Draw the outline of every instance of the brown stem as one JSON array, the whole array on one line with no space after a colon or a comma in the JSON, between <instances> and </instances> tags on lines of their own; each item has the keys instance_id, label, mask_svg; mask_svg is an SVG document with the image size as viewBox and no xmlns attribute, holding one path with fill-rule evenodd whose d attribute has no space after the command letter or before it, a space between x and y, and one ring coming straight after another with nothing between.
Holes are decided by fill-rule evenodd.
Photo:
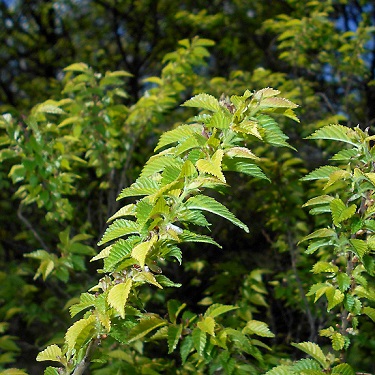
<instances>
[{"instance_id":1,"label":"brown stem","mask_svg":"<svg viewBox=\"0 0 375 375\"><path fill-rule=\"evenodd\" d=\"M80 362L75 368L72 374L73 375L82 375L90 364L91 360L96 348L100 343L100 339L98 338L94 338L96 339L92 339L88 346L86 350L86 353L84 357Z\"/></svg>"},{"instance_id":2,"label":"brown stem","mask_svg":"<svg viewBox=\"0 0 375 375\"><path fill-rule=\"evenodd\" d=\"M34 236L45 250L49 252L50 252L49 248L39 234L35 229L27 218L23 216L22 211L23 206L22 203L21 203L17 211L17 216L33 234Z\"/></svg>"}]
</instances>

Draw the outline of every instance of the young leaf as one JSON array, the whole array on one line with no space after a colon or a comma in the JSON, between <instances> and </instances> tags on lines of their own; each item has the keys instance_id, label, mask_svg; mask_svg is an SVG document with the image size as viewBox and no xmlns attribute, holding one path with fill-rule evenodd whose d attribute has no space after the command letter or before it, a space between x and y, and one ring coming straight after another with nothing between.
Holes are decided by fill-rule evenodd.
<instances>
[{"instance_id":1,"label":"young leaf","mask_svg":"<svg viewBox=\"0 0 375 375\"><path fill-rule=\"evenodd\" d=\"M260 158L254 154L248 149L245 147L232 147L232 148L225 150L225 154L231 158L236 158L234 157L241 158L246 158L258 160Z\"/></svg>"},{"instance_id":2,"label":"young leaf","mask_svg":"<svg viewBox=\"0 0 375 375\"><path fill-rule=\"evenodd\" d=\"M341 125L337 125L333 124L334 125L328 125L321 128L316 131L306 139L317 139L334 140L343 142L348 143L358 148L359 144L353 140L352 133L353 135L353 130L347 127Z\"/></svg>"},{"instance_id":3,"label":"young leaf","mask_svg":"<svg viewBox=\"0 0 375 375\"><path fill-rule=\"evenodd\" d=\"M87 308L95 305L95 297L93 294L87 293L82 293L80 297L80 303L72 305L69 309L71 317L73 317L77 314L83 310Z\"/></svg>"},{"instance_id":4,"label":"young leaf","mask_svg":"<svg viewBox=\"0 0 375 375\"><path fill-rule=\"evenodd\" d=\"M108 222L112 221L115 219L126 216L134 216L135 214L135 205L133 204L129 204L121 208L113 215L106 221Z\"/></svg>"},{"instance_id":5,"label":"young leaf","mask_svg":"<svg viewBox=\"0 0 375 375\"><path fill-rule=\"evenodd\" d=\"M153 317L149 317L142 319L134 328L133 327L129 333L128 340L129 343L137 340L145 336L146 335L150 332L159 327L166 325L166 321L162 319L155 316L151 316Z\"/></svg>"},{"instance_id":6,"label":"young leaf","mask_svg":"<svg viewBox=\"0 0 375 375\"><path fill-rule=\"evenodd\" d=\"M269 328L267 324L261 321L255 320L250 320L246 325L243 330L244 333L252 335L253 334L263 337L269 337L271 338L276 336L269 330Z\"/></svg>"},{"instance_id":7,"label":"young leaf","mask_svg":"<svg viewBox=\"0 0 375 375\"><path fill-rule=\"evenodd\" d=\"M201 210L210 212L222 217L230 221L234 224L245 230L248 234L249 230L248 227L234 216L227 208L213 198L211 197L201 195L197 195L188 199L185 205L188 209L195 210Z\"/></svg>"},{"instance_id":8,"label":"young leaf","mask_svg":"<svg viewBox=\"0 0 375 375\"><path fill-rule=\"evenodd\" d=\"M292 343L293 346L301 350L309 355L319 362L324 369L326 369L329 367L329 363L320 347L316 344L311 342L303 342L301 343Z\"/></svg>"},{"instance_id":9,"label":"young leaf","mask_svg":"<svg viewBox=\"0 0 375 375\"><path fill-rule=\"evenodd\" d=\"M183 340L180 346L180 352L182 364L183 364L186 362L187 358L191 351L193 347L193 340L192 336L186 336Z\"/></svg>"},{"instance_id":10,"label":"young leaf","mask_svg":"<svg viewBox=\"0 0 375 375\"><path fill-rule=\"evenodd\" d=\"M337 273L338 271L338 267L335 265L329 262L321 261L317 261L319 262L315 263L312 269L313 272L317 274L320 273L328 272L329 273Z\"/></svg>"},{"instance_id":11,"label":"young leaf","mask_svg":"<svg viewBox=\"0 0 375 375\"><path fill-rule=\"evenodd\" d=\"M226 171L231 171L239 173L243 173L251 176L256 178L263 179L270 181L268 177L264 174L260 167L254 164L247 159L239 158L224 158L223 163L223 169Z\"/></svg>"},{"instance_id":12,"label":"young leaf","mask_svg":"<svg viewBox=\"0 0 375 375\"><path fill-rule=\"evenodd\" d=\"M350 239L349 241L352 246L353 249L355 254L362 260L364 255L368 252L368 247L366 241L358 239Z\"/></svg>"},{"instance_id":13,"label":"young leaf","mask_svg":"<svg viewBox=\"0 0 375 375\"><path fill-rule=\"evenodd\" d=\"M65 335L65 340L69 350L73 350L75 347L79 348L87 340L92 336L95 325L96 319L94 315L90 315L88 318L84 318L79 320L72 325L67 331Z\"/></svg>"},{"instance_id":14,"label":"young leaf","mask_svg":"<svg viewBox=\"0 0 375 375\"><path fill-rule=\"evenodd\" d=\"M205 109L209 110L214 112L221 111L221 107L217 99L213 96L205 93L202 93L197 95L183 103L182 106L193 107Z\"/></svg>"},{"instance_id":15,"label":"young leaf","mask_svg":"<svg viewBox=\"0 0 375 375\"><path fill-rule=\"evenodd\" d=\"M266 372L264 375L294 375L296 374L293 370L292 372L291 366L284 365L280 365Z\"/></svg>"},{"instance_id":16,"label":"young leaf","mask_svg":"<svg viewBox=\"0 0 375 375\"><path fill-rule=\"evenodd\" d=\"M345 344L345 339L343 335L337 332L334 332L331 337L332 343L332 348L337 351L339 351L343 349Z\"/></svg>"},{"instance_id":17,"label":"young leaf","mask_svg":"<svg viewBox=\"0 0 375 375\"><path fill-rule=\"evenodd\" d=\"M194 233L187 230L183 230L183 233L179 234L179 239L183 242L196 242L207 243L212 244L220 248L222 248L222 246L221 246L209 236Z\"/></svg>"},{"instance_id":18,"label":"young leaf","mask_svg":"<svg viewBox=\"0 0 375 375\"><path fill-rule=\"evenodd\" d=\"M374 323L375 321L375 309L367 306L363 308L363 313L369 317Z\"/></svg>"},{"instance_id":19,"label":"young leaf","mask_svg":"<svg viewBox=\"0 0 375 375\"><path fill-rule=\"evenodd\" d=\"M210 160L202 159L198 160L196 163L197 170L201 172L210 174L216 177L220 180L225 183L226 181L224 176L222 172L222 165L221 165L223 157L223 150L219 149L214 154L211 158Z\"/></svg>"},{"instance_id":20,"label":"young leaf","mask_svg":"<svg viewBox=\"0 0 375 375\"><path fill-rule=\"evenodd\" d=\"M168 354L171 354L175 349L181 337L182 330L182 326L181 324L179 325L170 325L168 328Z\"/></svg>"},{"instance_id":21,"label":"young leaf","mask_svg":"<svg viewBox=\"0 0 375 375\"><path fill-rule=\"evenodd\" d=\"M302 178L301 177L301 181L320 180L328 180L330 175L334 172L337 171L341 171L341 169L337 167L331 166L323 166L316 169L308 174Z\"/></svg>"},{"instance_id":22,"label":"young leaf","mask_svg":"<svg viewBox=\"0 0 375 375\"><path fill-rule=\"evenodd\" d=\"M327 311L329 311L344 300L345 295L341 291L337 289L332 286L332 287L327 288L325 292L327 299L328 302Z\"/></svg>"},{"instance_id":23,"label":"young leaf","mask_svg":"<svg viewBox=\"0 0 375 375\"><path fill-rule=\"evenodd\" d=\"M318 238L334 237L336 234L336 233L333 229L325 228L321 228L306 236L301 240L297 243L299 244L306 241L311 239Z\"/></svg>"},{"instance_id":24,"label":"young leaf","mask_svg":"<svg viewBox=\"0 0 375 375\"><path fill-rule=\"evenodd\" d=\"M343 363L336 366L332 369L332 374L345 375L356 375L356 373L352 367L348 364L347 363Z\"/></svg>"},{"instance_id":25,"label":"young leaf","mask_svg":"<svg viewBox=\"0 0 375 375\"><path fill-rule=\"evenodd\" d=\"M60 362L62 356L62 352L60 348L56 345L54 344L49 346L37 355L36 360L39 361L53 361Z\"/></svg>"},{"instance_id":26,"label":"young leaf","mask_svg":"<svg viewBox=\"0 0 375 375\"><path fill-rule=\"evenodd\" d=\"M138 225L136 222L129 220L122 219L118 219L108 227L105 232L101 240L101 241L98 242L98 246L100 246L108 242L118 238L129 234L138 233L139 230Z\"/></svg>"},{"instance_id":27,"label":"young leaf","mask_svg":"<svg viewBox=\"0 0 375 375\"><path fill-rule=\"evenodd\" d=\"M156 242L158 238L155 234L149 241L143 242L134 247L131 254L133 258L137 260L142 268L144 267L147 254Z\"/></svg>"},{"instance_id":28,"label":"young leaf","mask_svg":"<svg viewBox=\"0 0 375 375\"><path fill-rule=\"evenodd\" d=\"M179 126L176 128L166 132L162 134L156 147L154 151L156 151L163 147L177 142L181 143L182 141L191 137L195 134L200 134L204 128L200 125L193 124L191 125L184 124Z\"/></svg>"},{"instance_id":29,"label":"young leaf","mask_svg":"<svg viewBox=\"0 0 375 375\"><path fill-rule=\"evenodd\" d=\"M204 315L205 316L214 318L218 316L233 310L238 309L238 307L237 306L227 305L217 304L213 304L207 309Z\"/></svg>"},{"instance_id":30,"label":"young leaf","mask_svg":"<svg viewBox=\"0 0 375 375\"><path fill-rule=\"evenodd\" d=\"M312 359L306 358L305 358L296 362L292 367L293 371L294 371L298 374L299 374L304 370L321 370L321 367L319 363Z\"/></svg>"},{"instance_id":31,"label":"young leaf","mask_svg":"<svg viewBox=\"0 0 375 375\"><path fill-rule=\"evenodd\" d=\"M125 317L125 307L128 297L130 291L132 286L132 279L128 278L125 283L121 283L116 285L111 288L107 296L107 300L110 306L111 306L119 313L123 320Z\"/></svg>"},{"instance_id":32,"label":"young leaf","mask_svg":"<svg viewBox=\"0 0 375 375\"><path fill-rule=\"evenodd\" d=\"M130 187L126 188L125 187L117 198L117 200L127 197L139 196L143 196L152 194L156 193L159 189L159 185L157 182L150 178L143 177L139 177Z\"/></svg>"},{"instance_id":33,"label":"young leaf","mask_svg":"<svg viewBox=\"0 0 375 375\"><path fill-rule=\"evenodd\" d=\"M215 326L215 321L212 317L208 316L209 317L205 317L201 322L200 320L197 324L197 327L202 331L212 336L215 336L215 330L214 332Z\"/></svg>"},{"instance_id":34,"label":"young leaf","mask_svg":"<svg viewBox=\"0 0 375 375\"><path fill-rule=\"evenodd\" d=\"M196 350L199 356L203 356L204 349L206 345L207 337L205 332L198 328L195 328L192 333L192 338L194 347Z\"/></svg>"}]
</instances>

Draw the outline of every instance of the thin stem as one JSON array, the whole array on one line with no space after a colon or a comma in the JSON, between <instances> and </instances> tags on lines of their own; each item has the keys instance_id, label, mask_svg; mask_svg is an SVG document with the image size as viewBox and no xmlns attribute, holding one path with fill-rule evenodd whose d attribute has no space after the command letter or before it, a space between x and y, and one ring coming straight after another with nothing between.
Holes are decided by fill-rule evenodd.
<instances>
[{"instance_id":1,"label":"thin stem","mask_svg":"<svg viewBox=\"0 0 375 375\"><path fill-rule=\"evenodd\" d=\"M73 372L72 375L82 375L90 364L91 360L92 357L96 349L100 342L100 338L94 338L96 339L92 339L88 346L86 350L86 353L84 357L76 367Z\"/></svg>"},{"instance_id":2,"label":"thin stem","mask_svg":"<svg viewBox=\"0 0 375 375\"><path fill-rule=\"evenodd\" d=\"M21 203L17 211L17 215L18 217L26 226L33 234L34 236L45 250L49 252L50 252L49 248L42 238L27 218L23 216L22 211L23 206L22 203Z\"/></svg>"}]
</instances>

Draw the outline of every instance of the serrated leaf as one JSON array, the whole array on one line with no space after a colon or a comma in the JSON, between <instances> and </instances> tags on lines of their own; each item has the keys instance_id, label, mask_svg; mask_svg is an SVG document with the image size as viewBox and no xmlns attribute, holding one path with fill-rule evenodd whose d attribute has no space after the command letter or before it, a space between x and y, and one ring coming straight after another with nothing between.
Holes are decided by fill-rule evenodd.
<instances>
[{"instance_id":1,"label":"serrated leaf","mask_svg":"<svg viewBox=\"0 0 375 375\"><path fill-rule=\"evenodd\" d=\"M299 374L304 370L320 370L321 368L320 364L314 360L312 359L305 358L296 362L292 367L293 371L294 371Z\"/></svg>"},{"instance_id":2,"label":"serrated leaf","mask_svg":"<svg viewBox=\"0 0 375 375\"><path fill-rule=\"evenodd\" d=\"M182 284L174 282L164 275L155 275L155 278L158 283L162 286L171 287L181 287Z\"/></svg>"},{"instance_id":3,"label":"serrated leaf","mask_svg":"<svg viewBox=\"0 0 375 375\"><path fill-rule=\"evenodd\" d=\"M203 159L198 160L196 163L197 170L201 172L210 174L216 177L220 180L225 183L226 181L224 176L222 172L222 165L223 154L224 156L223 150L219 149L214 154L209 160Z\"/></svg>"},{"instance_id":4,"label":"serrated leaf","mask_svg":"<svg viewBox=\"0 0 375 375\"><path fill-rule=\"evenodd\" d=\"M174 167L180 170L182 166L183 162L180 158L176 158L176 156L172 155L154 155L148 160L143 168L141 173L140 178L143 178L151 176L156 173L162 171L168 167Z\"/></svg>"},{"instance_id":5,"label":"serrated leaf","mask_svg":"<svg viewBox=\"0 0 375 375\"><path fill-rule=\"evenodd\" d=\"M107 300L110 306L111 306L119 313L123 320L125 317L125 308L126 304L132 285L132 279L128 278L125 283L121 283L116 285L111 288L107 296Z\"/></svg>"},{"instance_id":6,"label":"serrated leaf","mask_svg":"<svg viewBox=\"0 0 375 375\"><path fill-rule=\"evenodd\" d=\"M337 281L339 288L341 292L344 292L348 290L351 284L351 280L349 276L345 273L340 272L337 276Z\"/></svg>"},{"instance_id":7,"label":"serrated leaf","mask_svg":"<svg viewBox=\"0 0 375 375\"><path fill-rule=\"evenodd\" d=\"M140 281L145 282L149 284L153 285L161 289L163 289L162 285L158 283L158 282L153 273L148 271L142 271L140 272L139 272L133 277L134 281Z\"/></svg>"},{"instance_id":8,"label":"serrated leaf","mask_svg":"<svg viewBox=\"0 0 375 375\"><path fill-rule=\"evenodd\" d=\"M14 368L10 368L8 369L2 370L0 374L3 375L28 375L27 373L20 369ZM6 355L8 353L4 353L1 355L1 359L7 358ZM54 371L53 375L58 375L57 370L55 373ZM47 372L43 373L46 374L46 373Z\"/></svg>"},{"instance_id":9,"label":"serrated leaf","mask_svg":"<svg viewBox=\"0 0 375 375\"><path fill-rule=\"evenodd\" d=\"M84 318L79 320L72 325L67 331L65 335L65 340L68 347L68 350L72 350L76 347L81 347L85 341L92 337L92 332L94 329L96 319L94 315L90 315L88 318Z\"/></svg>"},{"instance_id":10,"label":"serrated leaf","mask_svg":"<svg viewBox=\"0 0 375 375\"><path fill-rule=\"evenodd\" d=\"M254 334L263 337L269 337L271 338L276 336L269 330L269 326L265 323L261 321L255 320L249 320L243 330L244 333L249 334Z\"/></svg>"},{"instance_id":11,"label":"serrated leaf","mask_svg":"<svg viewBox=\"0 0 375 375\"><path fill-rule=\"evenodd\" d=\"M333 237L337 234L336 233L333 229L325 228L321 228L306 236L301 240L297 243L299 244L305 241L317 238L319 238Z\"/></svg>"},{"instance_id":12,"label":"serrated leaf","mask_svg":"<svg viewBox=\"0 0 375 375\"><path fill-rule=\"evenodd\" d=\"M375 321L375 309L367 306L363 308L363 313L369 317L374 323Z\"/></svg>"},{"instance_id":13,"label":"serrated leaf","mask_svg":"<svg viewBox=\"0 0 375 375\"><path fill-rule=\"evenodd\" d=\"M133 236L126 239L119 239L115 244L111 246L108 256L104 260L104 271L109 272L113 271L116 266L125 259L130 257L131 252L135 244L139 241L139 237Z\"/></svg>"},{"instance_id":14,"label":"serrated leaf","mask_svg":"<svg viewBox=\"0 0 375 375\"><path fill-rule=\"evenodd\" d=\"M231 158L237 157L238 158L246 158L258 160L260 158L259 157L252 153L248 148L244 147L232 147L232 148L225 150L225 154Z\"/></svg>"},{"instance_id":15,"label":"serrated leaf","mask_svg":"<svg viewBox=\"0 0 375 375\"><path fill-rule=\"evenodd\" d=\"M150 195L156 193L159 189L159 184L155 181L153 179L144 177L140 177L129 187L123 189L119 196L118 195L117 200L127 197L140 196Z\"/></svg>"},{"instance_id":16,"label":"serrated leaf","mask_svg":"<svg viewBox=\"0 0 375 375\"><path fill-rule=\"evenodd\" d=\"M351 135L354 134L352 129L341 125L331 124L333 125L328 125L321 128L317 130L311 135L306 139L313 139L318 140L316 139L334 140L339 141L350 144L357 147L360 145L351 138Z\"/></svg>"},{"instance_id":17,"label":"serrated leaf","mask_svg":"<svg viewBox=\"0 0 375 375\"><path fill-rule=\"evenodd\" d=\"M69 71L84 72L88 70L89 68L87 64L80 62L82 63L74 63L68 66L63 69L65 71Z\"/></svg>"},{"instance_id":18,"label":"serrated leaf","mask_svg":"<svg viewBox=\"0 0 375 375\"><path fill-rule=\"evenodd\" d=\"M204 315L204 316L208 316L214 318L218 316L234 310L239 308L237 306L227 305L217 304L213 304L207 309Z\"/></svg>"},{"instance_id":19,"label":"serrated leaf","mask_svg":"<svg viewBox=\"0 0 375 375\"><path fill-rule=\"evenodd\" d=\"M245 232L249 232L248 227L234 216L227 208L213 198L211 197L201 195L197 195L188 199L185 204L185 207L192 210L200 210L207 211L222 217L228 220L234 224L245 230Z\"/></svg>"},{"instance_id":20,"label":"serrated leaf","mask_svg":"<svg viewBox=\"0 0 375 375\"><path fill-rule=\"evenodd\" d=\"M304 342L300 343L292 343L293 346L304 352L309 355L321 364L321 365L324 369L328 369L329 363L326 358L326 357L321 349L317 344L310 342Z\"/></svg>"},{"instance_id":21,"label":"serrated leaf","mask_svg":"<svg viewBox=\"0 0 375 375\"><path fill-rule=\"evenodd\" d=\"M238 124L233 124L231 128L233 131L248 134L254 136L259 139L263 141L262 135L260 134L258 122L253 120L246 120L247 119L244 120Z\"/></svg>"},{"instance_id":22,"label":"serrated leaf","mask_svg":"<svg viewBox=\"0 0 375 375\"><path fill-rule=\"evenodd\" d=\"M347 207L341 199L337 198L335 198L330 202L330 206L332 214L333 223L337 226L342 222L352 217L355 213L357 208L355 204L351 205L352 206Z\"/></svg>"},{"instance_id":23,"label":"serrated leaf","mask_svg":"<svg viewBox=\"0 0 375 375\"><path fill-rule=\"evenodd\" d=\"M206 344L207 340L207 336L205 332L204 332L198 328L195 328L192 333L192 338L194 347L196 350L199 356L203 356L203 354Z\"/></svg>"},{"instance_id":24,"label":"serrated leaf","mask_svg":"<svg viewBox=\"0 0 375 375\"><path fill-rule=\"evenodd\" d=\"M129 204L121 208L106 221L109 222L120 217L129 216L134 216L135 214L135 204Z\"/></svg>"},{"instance_id":25,"label":"serrated leaf","mask_svg":"<svg viewBox=\"0 0 375 375\"><path fill-rule=\"evenodd\" d=\"M100 246L108 242L118 238L124 236L131 234L138 233L139 229L138 227L138 223L135 222L130 220L122 219L118 219L108 227L105 232L101 240L101 241L98 242L98 246Z\"/></svg>"},{"instance_id":26,"label":"serrated leaf","mask_svg":"<svg viewBox=\"0 0 375 375\"><path fill-rule=\"evenodd\" d=\"M330 160L337 161L349 161L354 158L358 156L358 150L354 149L343 149L345 150L341 150L334 155Z\"/></svg>"},{"instance_id":27,"label":"serrated leaf","mask_svg":"<svg viewBox=\"0 0 375 375\"><path fill-rule=\"evenodd\" d=\"M337 289L332 286L332 287L327 288L325 292L327 299L328 302L327 311L329 311L344 300L345 295L341 291Z\"/></svg>"},{"instance_id":28,"label":"serrated leaf","mask_svg":"<svg viewBox=\"0 0 375 375\"><path fill-rule=\"evenodd\" d=\"M294 149L293 147L289 145L286 141L289 137L284 134L276 122L272 117L265 115L260 115L257 119L259 125L263 128L264 132L262 135L263 140L268 143L272 145L277 147L281 146L284 147L288 147Z\"/></svg>"},{"instance_id":29,"label":"serrated leaf","mask_svg":"<svg viewBox=\"0 0 375 375\"><path fill-rule=\"evenodd\" d=\"M133 327L129 333L128 340L129 343L137 340L145 336L152 331L159 327L166 325L166 321L160 318L153 316L151 317L142 319L134 328Z\"/></svg>"},{"instance_id":30,"label":"serrated leaf","mask_svg":"<svg viewBox=\"0 0 375 375\"><path fill-rule=\"evenodd\" d=\"M73 317L80 312L87 308L95 305L95 297L93 294L87 293L82 293L80 297L80 302L77 304L72 305L69 309L71 317Z\"/></svg>"},{"instance_id":31,"label":"serrated leaf","mask_svg":"<svg viewBox=\"0 0 375 375\"><path fill-rule=\"evenodd\" d=\"M343 349L345 344L345 339L343 335L337 332L334 332L331 337L332 343L332 348L337 351L339 351Z\"/></svg>"},{"instance_id":32,"label":"serrated leaf","mask_svg":"<svg viewBox=\"0 0 375 375\"><path fill-rule=\"evenodd\" d=\"M40 113L60 114L64 114L66 112L57 106L52 104L42 104L38 106L36 112L38 113L42 112Z\"/></svg>"},{"instance_id":33,"label":"serrated leaf","mask_svg":"<svg viewBox=\"0 0 375 375\"><path fill-rule=\"evenodd\" d=\"M356 373L350 365L346 363L343 363L336 366L332 369L332 374L347 375L356 375Z\"/></svg>"},{"instance_id":34,"label":"serrated leaf","mask_svg":"<svg viewBox=\"0 0 375 375\"><path fill-rule=\"evenodd\" d=\"M182 364L183 364L186 362L187 358L191 351L193 347L193 340L192 336L186 336L183 340L180 346L180 352Z\"/></svg>"},{"instance_id":35,"label":"serrated leaf","mask_svg":"<svg viewBox=\"0 0 375 375\"><path fill-rule=\"evenodd\" d=\"M204 109L206 109L214 112L221 111L221 107L217 99L213 96L205 93L201 93L201 94L196 95L182 104L182 106L193 107Z\"/></svg>"},{"instance_id":36,"label":"serrated leaf","mask_svg":"<svg viewBox=\"0 0 375 375\"><path fill-rule=\"evenodd\" d=\"M60 348L56 345L54 344L49 346L37 355L36 360L37 361L51 361L60 362L62 356L62 352Z\"/></svg>"},{"instance_id":37,"label":"serrated leaf","mask_svg":"<svg viewBox=\"0 0 375 375\"><path fill-rule=\"evenodd\" d=\"M181 324L179 325L170 325L168 328L168 354L171 354L175 349L181 337L182 331L182 326Z\"/></svg>"},{"instance_id":38,"label":"serrated leaf","mask_svg":"<svg viewBox=\"0 0 375 375\"><path fill-rule=\"evenodd\" d=\"M202 331L212 336L215 336L215 324L216 326L215 320L210 316L206 316L208 317L204 317L202 321L200 321L197 323L197 327Z\"/></svg>"},{"instance_id":39,"label":"serrated leaf","mask_svg":"<svg viewBox=\"0 0 375 375\"><path fill-rule=\"evenodd\" d=\"M191 125L183 124L174 129L173 129L162 134L159 140L157 145L154 150L155 151L159 150L159 149L176 142L181 143L182 141L191 137L195 134L201 134L204 126L194 124Z\"/></svg>"},{"instance_id":40,"label":"serrated leaf","mask_svg":"<svg viewBox=\"0 0 375 375\"><path fill-rule=\"evenodd\" d=\"M329 187L333 185L337 182L343 180L345 180L351 177L351 176L350 172L343 170L338 170L331 173L327 182L323 189L325 190Z\"/></svg>"},{"instance_id":41,"label":"serrated leaf","mask_svg":"<svg viewBox=\"0 0 375 375\"><path fill-rule=\"evenodd\" d=\"M222 246L215 241L209 236L197 234L193 232L191 232L187 230L183 230L182 234L178 234L179 239L183 242L196 242L207 243L212 244L220 248L222 248Z\"/></svg>"},{"instance_id":42,"label":"serrated leaf","mask_svg":"<svg viewBox=\"0 0 375 375\"><path fill-rule=\"evenodd\" d=\"M314 205L326 204L331 202L334 198L332 196L328 195L320 195L322 196L315 197L308 200L302 207L306 207Z\"/></svg>"},{"instance_id":43,"label":"serrated leaf","mask_svg":"<svg viewBox=\"0 0 375 375\"><path fill-rule=\"evenodd\" d=\"M313 272L317 274L318 273L328 272L331 273L337 273L338 271L338 267L335 265L331 263L323 261L317 261L319 262L315 263L312 269Z\"/></svg>"},{"instance_id":44,"label":"serrated leaf","mask_svg":"<svg viewBox=\"0 0 375 375\"><path fill-rule=\"evenodd\" d=\"M293 109L298 107L298 105L285 98L268 97L267 99L267 97L260 100L259 107L262 108L289 108Z\"/></svg>"},{"instance_id":45,"label":"serrated leaf","mask_svg":"<svg viewBox=\"0 0 375 375\"><path fill-rule=\"evenodd\" d=\"M49 366L45 369L44 374L45 375L59 375L58 370L57 372L58 368L53 367ZM18 374L19 375L25 375L23 374ZM18 375L16 374L14 374L14 375ZM10 373L9 375L11 375Z\"/></svg>"},{"instance_id":46,"label":"serrated leaf","mask_svg":"<svg viewBox=\"0 0 375 375\"><path fill-rule=\"evenodd\" d=\"M140 266L143 268L145 264L145 261L147 254L156 242L158 238L155 234L149 241L143 242L139 244L134 247L131 253L132 257L138 261Z\"/></svg>"},{"instance_id":47,"label":"serrated leaf","mask_svg":"<svg viewBox=\"0 0 375 375\"><path fill-rule=\"evenodd\" d=\"M264 375L295 375L295 372L292 371L291 366L284 365L280 365L266 372Z\"/></svg>"},{"instance_id":48,"label":"serrated leaf","mask_svg":"<svg viewBox=\"0 0 375 375\"><path fill-rule=\"evenodd\" d=\"M207 127L210 128L224 129L228 129L231 123L232 119L231 117L220 111L215 113L211 116L210 120L207 124Z\"/></svg>"},{"instance_id":49,"label":"serrated leaf","mask_svg":"<svg viewBox=\"0 0 375 375\"><path fill-rule=\"evenodd\" d=\"M262 99L263 98L268 98L276 96L281 93L280 92L280 91L269 87L256 91L254 94L254 98L258 100Z\"/></svg>"},{"instance_id":50,"label":"serrated leaf","mask_svg":"<svg viewBox=\"0 0 375 375\"><path fill-rule=\"evenodd\" d=\"M326 246L331 245L331 241L329 240L321 240L319 241L314 241L310 243L305 251L306 254L312 254L320 248Z\"/></svg>"},{"instance_id":51,"label":"serrated leaf","mask_svg":"<svg viewBox=\"0 0 375 375\"><path fill-rule=\"evenodd\" d=\"M355 254L362 260L364 255L368 252L368 247L366 241L358 239L350 239L349 241L352 246L352 250L353 249Z\"/></svg>"},{"instance_id":52,"label":"serrated leaf","mask_svg":"<svg viewBox=\"0 0 375 375\"><path fill-rule=\"evenodd\" d=\"M225 158L223 161L223 169L226 171L231 171L239 173L243 173L251 176L256 178L263 179L270 181L268 177L264 174L260 167L254 164L247 159L233 158Z\"/></svg>"},{"instance_id":53,"label":"serrated leaf","mask_svg":"<svg viewBox=\"0 0 375 375\"><path fill-rule=\"evenodd\" d=\"M321 180L328 180L330 175L334 172L337 171L341 171L341 169L337 167L331 166L323 166L316 169L308 174L302 178L301 177L301 181Z\"/></svg>"}]
</instances>

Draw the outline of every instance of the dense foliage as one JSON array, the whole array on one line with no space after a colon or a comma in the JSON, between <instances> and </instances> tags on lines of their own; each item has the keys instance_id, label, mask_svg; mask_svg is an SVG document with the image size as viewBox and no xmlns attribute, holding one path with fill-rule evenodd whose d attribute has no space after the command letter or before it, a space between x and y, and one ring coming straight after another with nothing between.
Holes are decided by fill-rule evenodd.
<instances>
[{"instance_id":1,"label":"dense foliage","mask_svg":"<svg viewBox=\"0 0 375 375\"><path fill-rule=\"evenodd\" d=\"M367 1L246 1L179 2L171 1L52 1L1 2L2 44L0 70L0 160L1 214L0 374L154 374L374 374L375 268L374 193L375 189L374 108L374 7Z\"/></svg>"}]
</instances>

